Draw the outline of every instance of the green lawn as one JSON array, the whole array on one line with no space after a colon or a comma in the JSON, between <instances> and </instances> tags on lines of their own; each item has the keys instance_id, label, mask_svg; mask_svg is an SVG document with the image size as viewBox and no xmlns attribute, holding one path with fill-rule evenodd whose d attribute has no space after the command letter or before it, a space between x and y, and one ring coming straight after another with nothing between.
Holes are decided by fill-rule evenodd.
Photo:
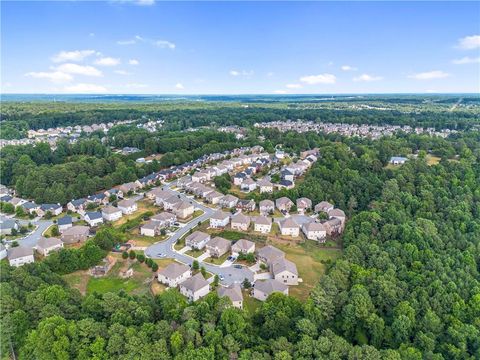
<instances>
[{"instance_id":1,"label":"green lawn","mask_svg":"<svg viewBox=\"0 0 480 360\"><path fill-rule=\"evenodd\" d=\"M204 252L204 250L191 249L193 250L186 251L185 254L190 256L196 258L203 254Z\"/></svg>"},{"instance_id":2,"label":"green lawn","mask_svg":"<svg viewBox=\"0 0 480 360\"><path fill-rule=\"evenodd\" d=\"M249 295L246 290L242 290L243 296L243 307L249 314L253 315L256 311L261 305L261 301L258 300Z\"/></svg>"},{"instance_id":3,"label":"green lawn","mask_svg":"<svg viewBox=\"0 0 480 360\"><path fill-rule=\"evenodd\" d=\"M216 265L220 265L230 256L230 252L227 252L227 253L218 258L210 257L206 259L205 258L205 262L210 263Z\"/></svg>"},{"instance_id":4,"label":"green lawn","mask_svg":"<svg viewBox=\"0 0 480 360\"><path fill-rule=\"evenodd\" d=\"M126 280L119 278L107 277L102 278L91 278L88 283L87 288L87 292L90 293L96 292L101 294L109 292L117 292L123 289L127 292L131 292L139 287L139 284L135 281L130 279Z\"/></svg>"}]
</instances>

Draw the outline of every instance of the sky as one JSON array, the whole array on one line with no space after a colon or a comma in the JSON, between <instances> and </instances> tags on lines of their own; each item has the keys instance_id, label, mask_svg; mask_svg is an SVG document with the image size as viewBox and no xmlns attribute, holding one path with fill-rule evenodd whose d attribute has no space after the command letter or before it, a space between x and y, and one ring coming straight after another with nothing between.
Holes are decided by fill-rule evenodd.
<instances>
[{"instance_id":1,"label":"sky","mask_svg":"<svg viewBox=\"0 0 480 360\"><path fill-rule=\"evenodd\" d=\"M331 94L354 93L480 93L480 2L179 2L157 2L153 0L113 1L1 1L1 93L215 94Z\"/></svg>"}]
</instances>

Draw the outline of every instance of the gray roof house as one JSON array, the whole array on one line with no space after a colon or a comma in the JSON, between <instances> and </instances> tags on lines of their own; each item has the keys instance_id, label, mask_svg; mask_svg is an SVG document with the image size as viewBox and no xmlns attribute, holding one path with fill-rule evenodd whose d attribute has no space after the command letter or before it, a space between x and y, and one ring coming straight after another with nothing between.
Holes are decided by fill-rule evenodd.
<instances>
[{"instance_id":1,"label":"gray roof house","mask_svg":"<svg viewBox=\"0 0 480 360\"><path fill-rule=\"evenodd\" d=\"M54 237L46 238L41 236L37 243L36 249L40 254L44 256L48 256L50 252L62 249L64 246L63 242L59 239Z\"/></svg>"},{"instance_id":2,"label":"gray roof house","mask_svg":"<svg viewBox=\"0 0 480 360\"><path fill-rule=\"evenodd\" d=\"M185 245L196 249L200 249L204 248L206 244L210 239L210 235L206 233L200 231L196 231L186 237L185 240Z\"/></svg>"},{"instance_id":3,"label":"gray roof house","mask_svg":"<svg viewBox=\"0 0 480 360\"><path fill-rule=\"evenodd\" d=\"M312 208L312 201L309 199L305 197L301 197L303 198L298 198L296 201L296 205L298 210L307 210Z\"/></svg>"},{"instance_id":4,"label":"gray roof house","mask_svg":"<svg viewBox=\"0 0 480 360\"><path fill-rule=\"evenodd\" d=\"M236 242L236 243L232 245L232 253L240 254L241 253L245 254L248 253L253 253L255 250L255 243L251 241L245 239L241 239Z\"/></svg>"},{"instance_id":5,"label":"gray roof house","mask_svg":"<svg viewBox=\"0 0 480 360\"><path fill-rule=\"evenodd\" d=\"M242 308L243 306L243 295L239 284L234 284L227 287L220 286L217 290L217 293L219 297L228 297L231 301L233 306L237 308Z\"/></svg>"},{"instance_id":6,"label":"gray roof house","mask_svg":"<svg viewBox=\"0 0 480 360\"><path fill-rule=\"evenodd\" d=\"M185 296L191 301L195 301L208 294L210 290L208 281L206 281L201 273L197 273L197 274L180 283L179 288L180 286L180 292Z\"/></svg>"},{"instance_id":7,"label":"gray roof house","mask_svg":"<svg viewBox=\"0 0 480 360\"><path fill-rule=\"evenodd\" d=\"M276 198L275 203L276 207L280 210L284 210L289 211L290 209L294 204L289 198L285 197L282 197L277 199Z\"/></svg>"},{"instance_id":8,"label":"gray roof house","mask_svg":"<svg viewBox=\"0 0 480 360\"><path fill-rule=\"evenodd\" d=\"M290 285L298 285L298 271L296 265L292 262L284 258L282 258L272 264L272 272L274 279L285 284Z\"/></svg>"},{"instance_id":9,"label":"gray roof house","mask_svg":"<svg viewBox=\"0 0 480 360\"><path fill-rule=\"evenodd\" d=\"M170 264L166 267L158 272L158 281L167 285L171 287L176 287L180 283L188 279L191 275L191 270L188 266L174 262Z\"/></svg>"},{"instance_id":10,"label":"gray roof house","mask_svg":"<svg viewBox=\"0 0 480 360\"><path fill-rule=\"evenodd\" d=\"M283 294L288 295L288 286L276 280L272 279L266 280L260 280L255 282L253 297L261 301L265 301L272 293L278 292Z\"/></svg>"},{"instance_id":11,"label":"gray roof house","mask_svg":"<svg viewBox=\"0 0 480 360\"><path fill-rule=\"evenodd\" d=\"M231 241L225 239L217 236L206 243L206 248L209 252L212 257L217 257L217 258L221 256L229 251L231 247Z\"/></svg>"},{"instance_id":12,"label":"gray roof house","mask_svg":"<svg viewBox=\"0 0 480 360\"><path fill-rule=\"evenodd\" d=\"M268 265L272 265L275 262L285 257L285 253L277 248L274 247L270 245L268 245L258 250L257 251L257 258L262 262Z\"/></svg>"},{"instance_id":13,"label":"gray roof house","mask_svg":"<svg viewBox=\"0 0 480 360\"><path fill-rule=\"evenodd\" d=\"M334 205L326 201L322 201L316 205L315 206L314 210L318 213L319 212L323 212L328 213L329 211L334 209Z\"/></svg>"}]
</instances>

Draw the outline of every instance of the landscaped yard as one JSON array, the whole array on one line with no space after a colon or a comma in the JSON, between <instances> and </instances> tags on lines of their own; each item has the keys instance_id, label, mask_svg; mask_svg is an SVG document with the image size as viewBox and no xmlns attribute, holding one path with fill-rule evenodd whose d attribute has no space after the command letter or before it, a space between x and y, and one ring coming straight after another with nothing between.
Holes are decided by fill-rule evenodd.
<instances>
[{"instance_id":1,"label":"landscaped yard","mask_svg":"<svg viewBox=\"0 0 480 360\"><path fill-rule=\"evenodd\" d=\"M261 301L258 300L249 295L247 290L242 290L243 296L243 308L251 314L254 314L257 309L261 306Z\"/></svg>"},{"instance_id":2,"label":"landscaped yard","mask_svg":"<svg viewBox=\"0 0 480 360\"><path fill-rule=\"evenodd\" d=\"M204 250L203 250L191 249L193 250L189 250L185 252L185 254L190 256L196 258L203 254L204 252Z\"/></svg>"},{"instance_id":3,"label":"landscaped yard","mask_svg":"<svg viewBox=\"0 0 480 360\"><path fill-rule=\"evenodd\" d=\"M120 219L114 222L113 225L115 227L119 227L125 223L129 220L137 219L138 218L143 214L148 212L157 213L159 209L159 208L154 205L150 202L146 200L142 200L137 202L137 205L138 209L132 214L127 215L123 215Z\"/></svg>"},{"instance_id":4,"label":"landscaped yard","mask_svg":"<svg viewBox=\"0 0 480 360\"><path fill-rule=\"evenodd\" d=\"M210 257L206 259L205 258L205 262L207 262L216 265L220 265L227 260L227 259L230 255L230 252L227 252L227 253L218 258Z\"/></svg>"}]
</instances>

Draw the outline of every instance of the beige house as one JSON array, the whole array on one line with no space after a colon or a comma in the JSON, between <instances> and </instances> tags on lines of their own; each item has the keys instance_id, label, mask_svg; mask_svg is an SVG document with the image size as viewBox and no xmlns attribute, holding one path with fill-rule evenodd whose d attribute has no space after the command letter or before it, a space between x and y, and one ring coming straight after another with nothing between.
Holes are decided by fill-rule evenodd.
<instances>
[{"instance_id":1,"label":"beige house","mask_svg":"<svg viewBox=\"0 0 480 360\"><path fill-rule=\"evenodd\" d=\"M188 298L189 301L196 301L202 297L207 295L210 290L209 283L206 281L201 273L197 273L197 274L187 279L179 284L180 292L183 295Z\"/></svg>"},{"instance_id":2,"label":"beige house","mask_svg":"<svg viewBox=\"0 0 480 360\"><path fill-rule=\"evenodd\" d=\"M173 212L177 217L181 219L185 219L193 215L194 211L194 205L187 201L182 201L178 203L177 203L175 207L173 208Z\"/></svg>"},{"instance_id":3,"label":"beige house","mask_svg":"<svg viewBox=\"0 0 480 360\"><path fill-rule=\"evenodd\" d=\"M261 301L265 301L268 297L270 295L275 292L282 293L285 295L288 295L288 286L274 279L268 279L266 280L260 280L256 281L253 293L253 297Z\"/></svg>"},{"instance_id":4,"label":"beige house","mask_svg":"<svg viewBox=\"0 0 480 360\"><path fill-rule=\"evenodd\" d=\"M47 256L53 251L57 251L63 248L64 246L63 242L60 239L52 237L48 238L42 237L38 240L36 248L37 252L41 254L43 256Z\"/></svg>"},{"instance_id":5,"label":"beige house","mask_svg":"<svg viewBox=\"0 0 480 360\"><path fill-rule=\"evenodd\" d=\"M255 251L255 243L251 241L244 239L240 239L234 244L233 244L231 249L233 255L238 256L240 253L245 254L250 253L254 253Z\"/></svg>"},{"instance_id":6,"label":"beige house","mask_svg":"<svg viewBox=\"0 0 480 360\"><path fill-rule=\"evenodd\" d=\"M89 233L89 226L75 225L70 228L66 229L61 235L61 239L64 243L68 244L72 244L81 242L85 241L88 237Z\"/></svg>"},{"instance_id":7,"label":"beige house","mask_svg":"<svg viewBox=\"0 0 480 360\"><path fill-rule=\"evenodd\" d=\"M326 201L323 201L315 205L314 211L318 213L319 212L323 212L327 213L332 210L334 209L334 205Z\"/></svg>"},{"instance_id":8,"label":"beige house","mask_svg":"<svg viewBox=\"0 0 480 360\"><path fill-rule=\"evenodd\" d=\"M300 227L292 217L288 217L281 221L279 223L281 234L284 236L286 236L299 237Z\"/></svg>"},{"instance_id":9,"label":"beige house","mask_svg":"<svg viewBox=\"0 0 480 360\"><path fill-rule=\"evenodd\" d=\"M250 223L250 217L245 215L241 213L238 213L232 217L231 220L231 226L232 230L247 231L249 227Z\"/></svg>"},{"instance_id":10,"label":"beige house","mask_svg":"<svg viewBox=\"0 0 480 360\"><path fill-rule=\"evenodd\" d=\"M300 212L305 212L312 209L312 201L309 199L305 197L303 197L296 200L296 202L297 210Z\"/></svg>"},{"instance_id":11,"label":"beige house","mask_svg":"<svg viewBox=\"0 0 480 360\"><path fill-rule=\"evenodd\" d=\"M233 306L240 309L243 308L243 296L240 285L238 284L234 284L227 287L219 286L217 290L217 293L220 298L224 297L228 297L231 301Z\"/></svg>"},{"instance_id":12,"label":"beige house","mask_svg":"<svg viewBox=\"0 0 480 360\"><path fill-rule=\"evenodd\" d=\"M181 264L175 262L170 264L166 267L158 272L158 281L170 287L176 287L182 282L188 279L191 275L191 270L188 266Z\"/></svg>"},{"instance_id":13,"label":"beige house","mask_svg":"<svg viewBox=\"0 0 480 360\"><path fill-rule=\"evenodd\" d=\"M270 200L262 200L261 202L260 200L259 207L260 213L264 215L270 214L274 212L275 206L274 202Z\"/></svg>"},{"instance_id":14,"label":"beige house","mask_svg":"<svg viewBox=\"0 0 480 360\"><path fill-rule=\"evenodd\" d=\"M209 223L211 228L223 228L227 226L229 224L230 220L230 214L221 210L217 210L212 216L209 221Z\"/></svg>"},{"instance_id":15,"label":"beige house","mask_svg":"<svg viewBox=\"0 0 480 360\"><path fill-rule=\"evenodd\" d=\"M213 257L217 257L215 258L221 257L221 256L229 251L231 247L231 241L225 239L217 236L206 243L206 249L210 254Z\"/></svg>"},{"instance_id":16,"label":"beige house","mask_svg":"<svg viewBox=\"0 0 480 360\"><path fill-rule=\"evenodd\" d=\"M220 205L225 208L233 208L236 206L239 199L236 197L232 195L228 194L221 198L219 202Z\"/></svg>"},{"instance_id":17,"label":"beige house","mask_svg":"<svg viewBox=\"0 0 480 360\"><path fill-rule=\"evenodd\" d=\"M315 240L320 242L324 242L325 241L326 233L326 229L324 225L320 223L314 222L310 222L302 225L302 231L307 239L311 240Z\"/></svg>"},{"instance_id":18,"label":"beige house","mask_svg":"<svg viewBox=\"0 0 480 360\"><path fill-rule=\"evenodd\" d=\"M119 210L121 210L123 214L131 214L135 212L138 208L136 203L135 200L131 199L124 199L126 200L119 201L117 205Z\"/></svg>"},{"instance_id":19,"label":"beige house","mask_svg":"<svg viewBox=\"0 0 480 360\"><path fill-rule=\"evenodd\" d=\"M283 258L274 263L271 268L272 274L275 280L287 285L298 285L298 272L295 263Z\"/></svg>"},{"instance_id":20,"label":"beige house","mask_svg":"<svg viewBox=\"0 0 480 360\"><path fill-rule=\"evenodd\" d=\"M28 263L33 263L34 261L34 257L33 250L34 249L21 246L16 246L18 247L11 247L8 251L8 255L7 255L10 267L11 266L18 267Z\"/></svg>"},{"instance_id":21,"label":"beige house","mask_svg":"<svg viewBox=\"0 0 480 360\"><path fill-rule=\"evenodd\" d=\"M275 200L275 204L278 210L279 209L281 211L290 211L291 207L295 204L288 198L286 197L282 197L280 198Z\"/></svg>"},{"instance_id":22,"label":"beige house","mask_svg":"<svg viewBox=\"0 0 480 360\"><path fill-rule=\"evenodd\" d=\"M260 193L272 193L274 189L274 187L272 183L268 180L264 178L264 179L259 180L257 183L257 185L259 188Z\"/></svg>"},{"instance_id":23,"label":"beige house","mask_svg":"<svg viewBox=\"0 0 480 360\"><path fill-rule=\"evenodd\" d=\"M264 234L269 233L271 232L272 226L272 222L271 218L264 216L258 216L253 219L254 224L254 231L259 232Z\"/></svg>"},{"instance_id":24,"label":"beige house","mask_svg":"<svg viewBox=\"0 0 480 360\"><path fill-rule=\"evenodd\" d=\"M212 204L217 204L224 196L224 195L217 191L212 191L205 195L205 201Z\"/></svg>"}]
</instances>

